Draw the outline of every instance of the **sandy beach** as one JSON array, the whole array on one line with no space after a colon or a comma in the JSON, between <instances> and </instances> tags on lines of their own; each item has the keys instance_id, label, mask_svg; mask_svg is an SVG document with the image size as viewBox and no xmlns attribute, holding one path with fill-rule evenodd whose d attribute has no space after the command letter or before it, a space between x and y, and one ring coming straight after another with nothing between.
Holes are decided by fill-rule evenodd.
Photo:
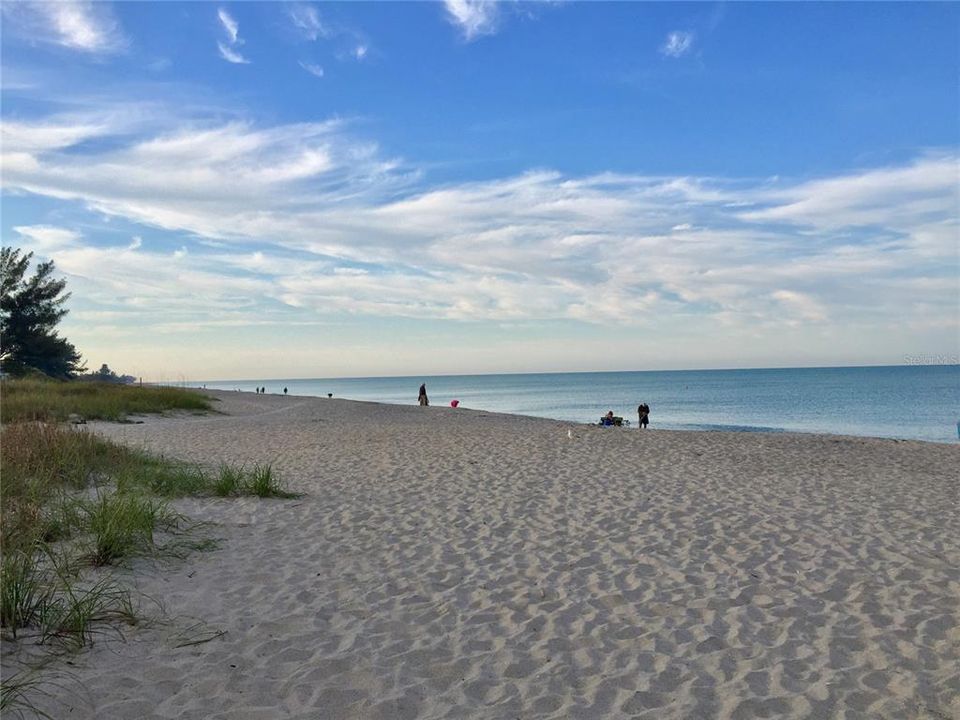
<instances>
[{"instance_id":1,"label":"sandy beach","mask_svg":"<svg viewBox=\"0 0 960 720\"><path fill-rule=\"evenodd\" d=\"M163 607L143 605L152 620L125 631L126 641L104 635L92 649L57 659L44 671L54 682L32 701L53 718L237 720L368 718L960 718L960 448L951 445L819 435L676 432L596 427L463 409L405 407L333 399L213 392L220 415L149 418L137 425L93 423L95 431L126 444L199 463L271 463L301 499L177 499L174 507L194 519L209 521L220 548L178 560L133 562L119 577ZM191 637L223 632L208 643L185 645Z\"/></svg>"}]
</instances>

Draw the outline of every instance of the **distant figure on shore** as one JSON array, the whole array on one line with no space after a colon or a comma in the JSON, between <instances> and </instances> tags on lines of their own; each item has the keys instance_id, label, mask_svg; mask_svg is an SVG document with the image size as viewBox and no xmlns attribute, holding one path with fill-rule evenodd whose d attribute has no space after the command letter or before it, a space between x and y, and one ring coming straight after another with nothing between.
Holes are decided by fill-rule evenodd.
<instances>
[{"instance_id":1,"label":"distant figure on shore","mask_svg":"<svg viewBox=\"0 0 960 720\"><path fill-rule=\"evenodd\" d=\"M288 391L287 387L284 387L283 390L284 395L286 395Z\"/></svg>"},{"instance_id":2,"label":"distant figure on shore","mask_svg":"<svg viewBox=\"0 0 960 720\"><path fill-rule=\"evenodd\" d=\"M429 401L427 395L425 383L420 386L419 390L418 401L419 405L424 407L429 405Z\"/></svg>"},{"instance_id":3,"label":"distant figure on shore","mask_svg":"<svg viewBox=\"0 0 960 720\"><path fill-rule=\"evenodd\" d=\"M604 417L602 421L604 426L612 426L614 423L614 414L612 410L609 410L607 414Z\"/></svg>"},{"instance_id":4,"label":"distant figure on shore","mask_svg":"<svg viewBox=\"0 0 960 720\"><path fill-rule=\"evenodd\" d=\"M638 411L639 421L638 419L639 429L642 429L648 427L650 407L645 403L643 403L638 406Z\"/></svg>"},{"instance_id":5,"label":"distant figure on shore","mask_svg":"<svg viewBox=\"0 0 960 720\"><path fill-rule=\"evenodd\" d=\"M333 396L333 393L327 393L327 397L330 398L334 397Z\"/></svg>"}]
</instances>

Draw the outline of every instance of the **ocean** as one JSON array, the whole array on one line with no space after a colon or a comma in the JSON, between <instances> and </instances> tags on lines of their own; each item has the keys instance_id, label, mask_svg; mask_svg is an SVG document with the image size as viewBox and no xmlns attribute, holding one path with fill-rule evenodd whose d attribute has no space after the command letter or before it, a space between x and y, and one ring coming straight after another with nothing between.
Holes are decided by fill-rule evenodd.
<instances>
[{"instance_id":1,"label":"ocean","mask_svg":"<svg viewBox=\"0 0 960 720\"><path fill-rule=\"evenodd\" d=\"M957 443L960 418L960 365L913 365L909 366L675 371L648 371L350 378L286 379L196 381L209 388L250 391L264 385L268 393L281 393L285 386L291 395L326 396L330 393L339 398L399 404L416 404L419 384L426 383L431 405L447 405L456 398L461 407L594 424L609 410L631 421L630 428L637 428L637 406L642 402L649 404L651 427L678 430L717 430L828 433Z\"/></svg>"}]
</instances>

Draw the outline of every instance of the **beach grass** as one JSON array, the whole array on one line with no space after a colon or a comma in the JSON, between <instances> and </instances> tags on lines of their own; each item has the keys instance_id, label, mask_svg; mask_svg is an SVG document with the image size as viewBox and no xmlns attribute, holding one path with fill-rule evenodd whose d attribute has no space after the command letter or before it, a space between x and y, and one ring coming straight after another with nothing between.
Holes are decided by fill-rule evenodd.
<instances>
[{"instance_id":1,"label":"beach grass","mask_svg":"<svg viewBox=\"0 0 960 720\"><path fill-rule=\"evenodd\" d=\"M295 498L300 496L296 493L287 491L282 481L276 472L268 465L255 465L247 476L246 482L243 486L245 493L263 498L271 497L280 498Z\"/></svg>"},{"instance_id":2,"label":"beach grass","mask_svg":"<svg viewBox=\"0 0 960 720\"><path fill-rule=\"evenodd\" d=\"M155 545L154 538L156 530L176 528L182 517L171 511L164 501L129 493L112 492L99 494L95 500L80 500L85 529L89 532L92 547L88 557L95 566L110 564L135 554L150 551Z\"/></svg>"},{"instance_id":3,"label":"beach grass","mask_svg":"<svg viewBox=\"0 0 960 720\"><path fill-rule=\"evenodd\" d=\"M239 493L244 481L243 473L242 469L221 463L218 473L213 482L212 488L215 495L222 497L227 497Z\"/></svg>"},{"instance_id":4,"label":"beach grass","mask_svg":"<svg viewBox=\"0 0 960 720\"><path fill-rule=\"evenodd\" d=\"M23 379L4 379L0 385L3 401L0 417L3 423L22 421L65 421L72 415L78 415L88 420L96 419L122 421L132 414L160 413L175 410L210 411L212 407L210 399L198 391L181 388L161 386L138 386L86 381L61 381L46 379L27 378Z\"/></svg>"},{"instance_id":5,"label":"beach grass","mask_svg":"<svg viewBox=\"0 0 960 720\"><path fill-rule=\"evenodd\" d=\"M45 581L39 565L31 553L22 550L4 551L0 573L0 626L10 630L14 638L19 629L33 625L41 618L46 608L51 604L54 591L53 585Z\"/></svg>"},{"instance_id":6,"label":"beach grass","mask_svg":"<svg viewBox=\"0 0 960 720\"><path fill-rule=\"evenodd\" d=\"M185 542L174 539L159 548L154 537L159 530L179 535L186 519L171 510L166 499L187 496L220 496L297 497L287 489L270 465L256 465L251 469L223 464L216 473L115 444L81 428L45 422L15 422L0 427L0 464L4 473L0 497L0 542L2 546L2 586L0 590L0 626L14 636L20 628L38 628L44 641L54 638L67 639L72 645L82 645L89 637L89 624L111 619L129 622L134 618L128 595L110 583L96 583L85 588L73 577L75 567L113 565L135 555L164 552L168 546L172 555L182 555L185 549L205 550L215 546L215 541L203 539Z\"/></svg>"},{"instance_id":7,"label":"beach grass","mask_svg":"<svg viewBox=\"0 0 960 720\"><path fill-rule=\"evenodd\" d=\"M35 670L22 671L9 676L5 672L0 687L0 717L11 717L14 712L18 718L29 717L34 717L52 720L52 716L36 708L28 696L40 695L45 697L50 694L42 687L47 683Z\"/></svg>"},{"instance_id":8,"label":"beach grass","mask_svg":"<svg viewBox=\"0 0 960 720\"><path fill-rule=\"evenodd\" d=\"M292 497L270 465L257 465L250 469L224 464L213 474L200 466L180 463L106 440L80 426L54 422L75 413L85 416L120 419L133 412L156 412L172 408L209 410L208 400L197 394L170 388L128 388L94 383L60 383L33 380L11 381L2 382L4 423L0 428L0 550L0 628L5 635L76 650L92 642L95 634L139 621L132 594L101 569L138 555L166 555L177 557L218 547L218 540L191 534L204 523L189 523L169 506L168 499L187 496L225 496ZM20 711L25 693L43 692L35 686L36 674L8 675L0 680L0 705L5 713ZM166 533L159 543L157 533Z\"/></svg>"}]
</instances>

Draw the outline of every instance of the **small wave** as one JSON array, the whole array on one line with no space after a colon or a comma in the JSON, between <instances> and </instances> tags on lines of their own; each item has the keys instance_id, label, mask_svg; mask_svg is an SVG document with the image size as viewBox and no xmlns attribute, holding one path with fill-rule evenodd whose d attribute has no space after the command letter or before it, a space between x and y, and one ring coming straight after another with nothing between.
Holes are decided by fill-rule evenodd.
<instances>
[{"instance_id":1,"label":"small wave","mask_svg":"<svg viewBox=\"0 0 960 720\"><path fill-rule=\"evenodd\" d=\"M686 423L677 423L670 425L677 429L687 430L710 431L745 432L781 433L790 432L786 429L777 427L727 424Z\"/></svg>"}]
</instances>

